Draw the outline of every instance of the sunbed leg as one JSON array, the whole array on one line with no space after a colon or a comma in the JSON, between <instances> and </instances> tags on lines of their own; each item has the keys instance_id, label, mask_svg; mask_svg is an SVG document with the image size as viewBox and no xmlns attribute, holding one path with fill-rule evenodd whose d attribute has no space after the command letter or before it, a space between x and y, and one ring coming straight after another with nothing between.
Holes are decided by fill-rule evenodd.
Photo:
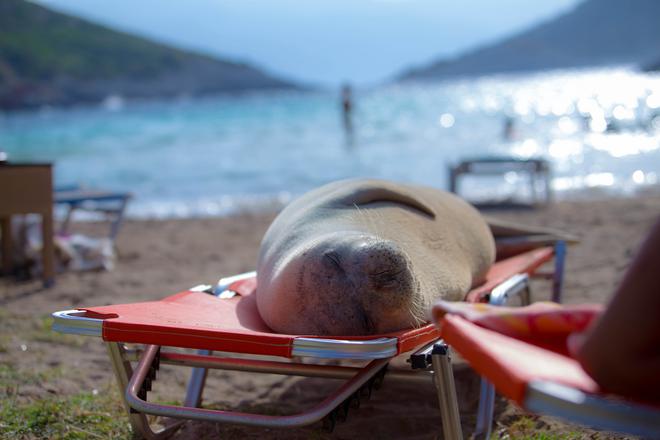
<instances>
[{"instance_id":1,"label":"sunbed leg","mask_svg":"<svg viewBox=\"0 0 660 440\"><path fill-rule=\"evenodd\" d=\"M75 209L74 205L70 205L65 215L65 217L61 224L59 233L62 235L66 235L68 233L69 229L70 222L73 215L73 213Z\"/></svg>"},{"instance_id":2,"label":"sunbed leg","mask_svg":"<svg viewBox=\"0 0 660 440\"><path fill-rule=\"evenodd\" d=\"M183 406L195 408L201 406L202 395L203 389L205 385L208 369L200 367L194 367L192 371L187 387L185 400ZM208 356L212 354L212 351L208 350L198 350L197 355Z\"/></svg>"},{"instance_id":3,"label":"sunbed leg","mask_svg":"<svg viewBox=\"0 0 660 440\"><path fill-rule=\"evenodd\" d=\"M128 198L126 196L120 203L120 205L115 212L115 218L111 225L111 229L109 239L114 243L117 236L122 223L125 210L128 202Z\"/></svg>"},{"instance_id":4,"label":"sunbed leg","mask_svg":"<svg viewBox=\"0 0 660 440\"><path fill-rule=\"evenodd\" d=\"M545 169L543 173L543 175L545 194L546 204L550 204L552 201L553 197L551 185L552 181L549 169Z\"/></svg>"},{"instance_id":5,"label":"sunbed leg","mask_svg":"<svg viewBox=\"0 0 660 440\"><path fill-rule=\"evenodd\" d=\"M532 300L532 294L530 286L528 282L524 289L520 292L520 302L521 306L527 306L531 304Z\"/></svg>"},{"instance_id":6,"label":"sunbed leg","mask_svg":"<svg viewBox=\"0 0 660 440\"><path fill-rule=\"evenodd\" d=\"M448 345L444 341L440 341L434 345L431 355L435 386L437 391L441 413L443 430L444 439L463 439L459 413L454 379Z\"/></svg>"},{"instance_id":7,"label":"sunbed leg","mask_svg":"<svg viewBox=\"0 0 660 440\"><path fill-rule=\"evenodd\" d=\"M473 439L489 439L491 435L494 406L495 391L493 385L483 377L481 379L479 405L477 415L477 420Z\"/></svg>"},{"instance_id":8,"label":"sunbed leg","mask_svg":"<svg viewBox=\"0 0 660 440\"><path fill-rule=\"evenodd\" d=\"M555 259L555 264L553 278L553 285L552 300L557 303L561 303L562 299L562 294L564 270L565 265L566 247L565 241L557 241L554 247Z\"/></svg>"},{"instance_id":9,"label":"sunbed leg","mask_svg":"<svg viewBox=\"0 0 660 440\"><path fill-rule=\"evenodd\" d=\"M160 440L170 436L183 424L179 421L156 432L150 428L146 415L132 411L125 399L125 393L129 382L133 372L131 365L124 355L125 350L122 344L114 342L109 342L106 344L114 373L116 378L123 404L128 413L130 422L132 429L132 435L134 439Z\"/></svg>"}]
</instances>

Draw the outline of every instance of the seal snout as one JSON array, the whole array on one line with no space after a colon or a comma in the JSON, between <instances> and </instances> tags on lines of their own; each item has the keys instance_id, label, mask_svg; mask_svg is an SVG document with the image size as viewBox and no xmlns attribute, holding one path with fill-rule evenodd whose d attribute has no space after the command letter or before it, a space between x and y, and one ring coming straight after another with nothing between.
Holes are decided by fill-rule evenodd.
<instances>
[{"instance_id":1,"label":"seal snout","mask_svg":"<svg viewBox=\"0 0 660 440\"><path fill-rule=\"evenodd\" d=\"M275 303L265 303L265 295L261 293L260 311L266 322L273 329L284 333L350 335L383 333L415 325L410 315L416 304L417 288L410 258L395 242L371 235L345 233L340 236L334 235L311 243L298 253L298 257L280 263L278 273L296 274L296 276L274 278L278 282L270 284L265 292L282 292ZM269 306L278 313L264 314L261 310Z\"/></svg>"},{"instance_id":2,"label":"seal snout","mask_svg":"<svg viewBox=\"0 0 660 440\"><path fill-rule=\"evenodd\" d=\"M339 239L335 237L330 241L317 242L313 251L317 256L316 269L307 270L307 282L304 297L309 301L314 298L314 314L308 317L315 326L324 328L323 333L334 334L370 334L388 331L409 326L408 322L415 295L415 282L409 257L395 242L366 234L347 234Z\"/></svg>"},{"instance_id":3,"label":"seal snout","mask_svg":"<svg viewBox=\"0 0 660 440\"><path fill-rule=\"evenodd\" d=\"M368 241L360 245L356 250L354 259L357 264L369 278L374 285L382 287L390 287L398 282L405 281L405 278L410 275L408 259L400 248L393 241L376 240L378 241Z\"/></svg>"},{"instance_id":4,"label":"seal snout","mask_svg":"<svg viewBox=\"0 0 660 440\"><path fill-rule=\"evenodd\" d=\"M366 237L353 244L351 251L351 267L346 269L347 275L358 293L353 299L356 303L355 308L361 318L360 326L363 334L387 332L412 325L411 318L411 312L415 308L416 284L410 259L397 243L376 237Z\"/></svg>"}]
</instances>

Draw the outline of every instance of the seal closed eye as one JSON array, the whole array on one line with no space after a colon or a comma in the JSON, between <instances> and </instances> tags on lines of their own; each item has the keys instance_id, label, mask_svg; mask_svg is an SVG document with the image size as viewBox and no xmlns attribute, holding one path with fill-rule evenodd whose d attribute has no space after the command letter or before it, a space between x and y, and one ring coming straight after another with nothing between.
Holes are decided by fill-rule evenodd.
<instances>
[{"instance_id":1,"label":"seal closed eye","mask_svg":"<svg viewBox=\"0 0 660 440\"><path fill-rule=\"evenodd\" d=\"M336 269L340 271L343 271L343 269L340 262L340 258L338 254L336 252L330 251L323 254L323 258L330 262L331 265Z\"/></svg>"}]
</instances>

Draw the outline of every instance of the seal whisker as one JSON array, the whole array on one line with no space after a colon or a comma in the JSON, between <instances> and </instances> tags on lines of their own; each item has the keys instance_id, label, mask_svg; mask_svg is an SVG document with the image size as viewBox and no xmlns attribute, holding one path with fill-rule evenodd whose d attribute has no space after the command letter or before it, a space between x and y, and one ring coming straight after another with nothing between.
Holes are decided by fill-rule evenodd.
<instances>
[{"instance_id":1,"label":"seal whisker","mask_svg":"<svg viewBox=\"0 0 660 440\"><path fill-rule=\"evenodd\" d=\"M423 304L421 304L422 301L415 296L408 310L409 313L415 326L419 326L423 325L426 321L424 317L423 309L424 310Z\"/></svg>"},{"instance_id":2,"label":"seal whisker","mask_svg":"<svg viewBox=\"0 0 660 440\"><path fill-rule=\"evenodd\" d=\"M384 218L381 212L377 211L371 211L368 219L369 221L369 225L372 229L372 233L379 237L383 237L383 230L381 227L384 222Z\"/></svg>"},{"instance_id":3,"label":"seal whisker","mask_svg":"<svg viewBox=\"0 0 660 440\"><path fill-rule=\"evenodd\" d=\"M367 209L367 210L362 209L355 203L352 205L357 209L358 215L363 221L367 231L379 237L382 237L382 232L379 227L378 220L380 220L379 212L377 211Z\"/></svg>"},{"instance_id":4,"label":"seal whisker","mask_svg":"<svg viewBox=\"0 0 660 440\"><path fill-rule=\"evenodd\" d=\"M370 218L369 211L365 211L361 209L360 208L355 202L353 205L356 209L358 213L358 216L364 221L365 227L366 225L368 230L372 225L371 224L372 222Z\"/></svg>"}]
</instances>

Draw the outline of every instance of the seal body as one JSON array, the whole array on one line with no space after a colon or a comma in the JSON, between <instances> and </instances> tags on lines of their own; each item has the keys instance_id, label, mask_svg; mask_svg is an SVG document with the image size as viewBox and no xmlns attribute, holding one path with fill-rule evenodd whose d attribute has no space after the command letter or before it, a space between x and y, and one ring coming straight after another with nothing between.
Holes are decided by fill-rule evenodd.
<instances>
[{"instance_id":1,"label":"seal body","mask_svg":"<svg viewBox=\"0 0 660 440\"><path fill-rule=\"evenodd\" d=\"M487 223L472 206L453 195L436 189L377 180L358 179L334 182L307 193L289 204L276 218L263 238L257 268L257 302L259 313L269 327L280 333L322 335L357 335L383 333L424 324L434 299L461 300L472 286L480 283L495 257L494 241Z\"/></svg>"}]
</instances>

